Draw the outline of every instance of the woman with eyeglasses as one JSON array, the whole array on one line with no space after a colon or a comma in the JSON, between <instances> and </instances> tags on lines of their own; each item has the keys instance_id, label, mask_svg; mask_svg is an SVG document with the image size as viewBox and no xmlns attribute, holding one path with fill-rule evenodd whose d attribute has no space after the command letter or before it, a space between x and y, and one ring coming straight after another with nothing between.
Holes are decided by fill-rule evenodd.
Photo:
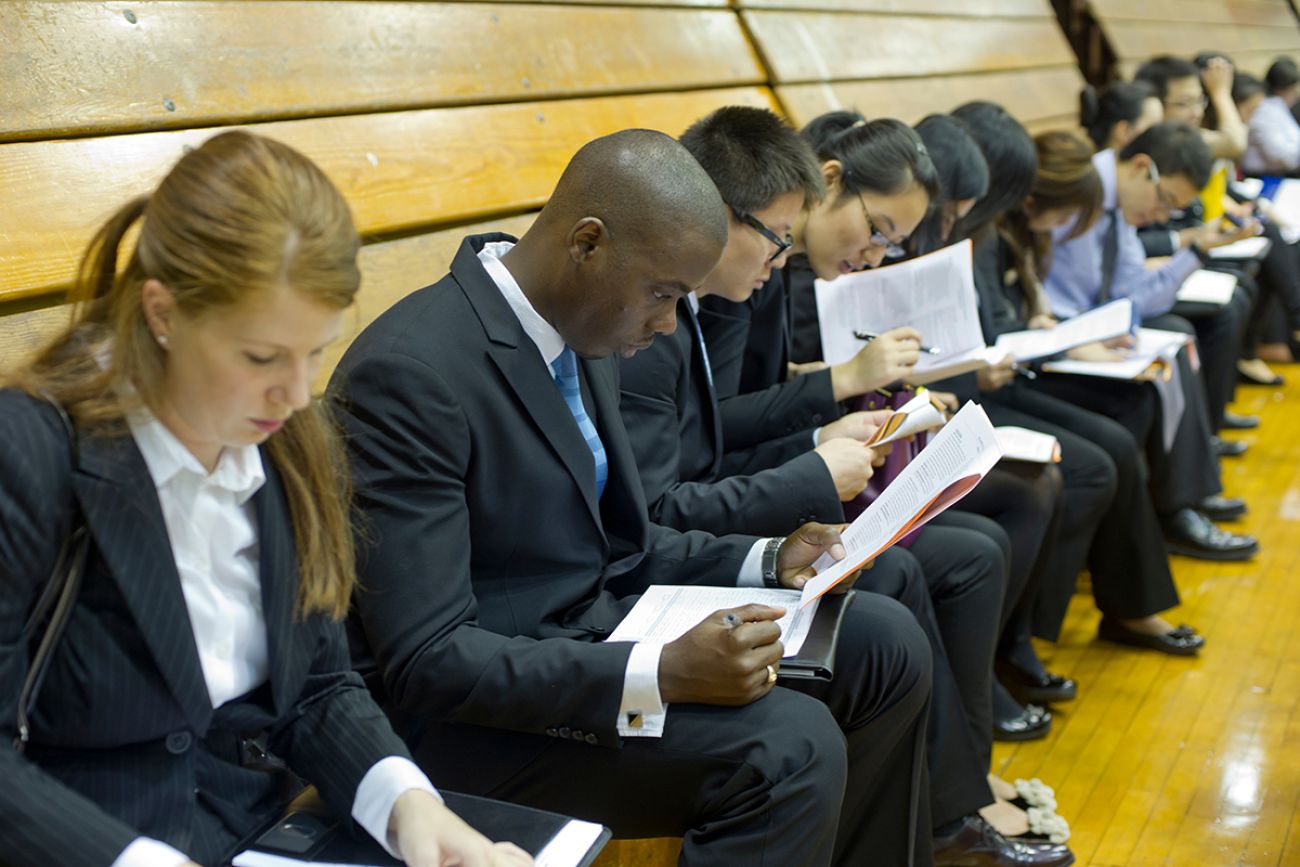
<instances>
[{"instance_id":1,"label":"woman with eyeglasses","mask_svg":"<svg viewBox=\"0 0 1300 867\"><path fill-rule=\"evenodd\" d=\"M840 403L905 379L919 356L920 335L910 328L897 328L870 342L853 360L831 367L819 364L791 370L786 288L792 281L809 282L816 276L831 279L903 254L903 246L927 213L939 190L936 169L916 131L894 119L867 120L855 112L832 112L813 120L802 132L817 154L827 193L822 201L809 203L794 222L788 260L744 303L713 296L701 300L700 320L718 394L725 449L723 473L752 472L835 437L866 438L873 429L871 413L845 413ZM991 689L993 653L1006 583L1010 543L1005 532L988 518L950 510L909 541L910 551L921 564L968 724L986 771L991 757L992 730ZM1013 834L1026 831L1026 816L996 816L998 830ZM1046 714L1024 722L1028 728L1043 728L1051 719ZM785 254L772 243L772 255Z\"/></svg>"}]
</instances>

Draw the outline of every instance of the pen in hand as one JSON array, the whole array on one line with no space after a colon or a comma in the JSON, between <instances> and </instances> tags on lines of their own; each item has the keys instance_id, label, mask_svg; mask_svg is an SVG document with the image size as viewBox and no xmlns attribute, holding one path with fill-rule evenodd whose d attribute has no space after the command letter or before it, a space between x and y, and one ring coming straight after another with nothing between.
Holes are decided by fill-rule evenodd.
<instances>
[{"instance_id":1,"label":"pen in hand","mask_svg":"<svg viewBox=\"0 0 1300 867\"><path fill-rule=\"evenodd\" d=\"M853 333L854 337L865 342L870 342L878 338L880 335L876 333L859 331L855 330ZM919 347L920 351L928 354L935 355L941 354L942 350L936 347L927 347L923 345Z\"/></svg>"},{"instance_id":2,"label":"pen in hand","mask_svg":"<svg viewBox=\"0 0 1300 867\"><path fill-rule=\"evenodd\" d=\"M1012 370L1015 375L1022 377L1028 380L1036 380L1038 377L1037 373L1031 369L1018 366L1013 366Z\"/></svg>"}]
</instances>

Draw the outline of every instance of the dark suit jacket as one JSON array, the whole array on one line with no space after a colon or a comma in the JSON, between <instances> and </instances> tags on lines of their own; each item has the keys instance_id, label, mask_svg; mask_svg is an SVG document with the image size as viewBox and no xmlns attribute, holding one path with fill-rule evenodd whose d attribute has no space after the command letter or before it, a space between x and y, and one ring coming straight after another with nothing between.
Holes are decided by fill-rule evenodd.
<instances>
[{"instance_id":1,"label":"dark suit jacket","mask_svg":"<svg viewBox=\"0 0 1300 867\"><path fill-rule=\"evenodd\" d=\"M0 861L8 865L109 865L132 839L142 834L164 840L202 863L214 863L243 836L277 817L295 783L258 765L244 736L264 732L271 751L312 782L341 817L349 815L360 778L381 757L407 754L357 676L350 671L342 626L323 617L293 618L298 568L283 487L268 459L266 484L254 497L258 523L260 571L269 643L269 684L213 711L158 499L143 459L131 436L81 438L77 466L71 466L67 436L53 408L13 390L0 391L0 628L0 836ZM29 650L21 637L23 622L48 576L78 508L93 539L76 608L52 660L33 717L32 740L24 757L11 750L19 691L28 668Z\"/></svg>"},{"instance_id":2,"label":"dark suit jacket","mask_svg":"<svg viewBox=\"0 0 1300 867\"><path fill-rule=\"evenodd\" d=\"M377 674L401 732L457 739L463 748L434 759L449 772L491 775L492 762L507 773L499 729L566 737L607 746L620 745L616 725L630 643L601 643L635 601L630 597L652 583L732 584L754 539L679 533L650 523L638 474L618 408L618 367L615 358L579 361L584 400L606 448L610 475L602 498L596 499L592 455L536 346L476 257L485 242L508 239L505 235L467 237L446 277L398 302L354 340L335 373L364 518L362 581L353 629L355 663L365 672ZM536 750L539 738L518 747Z\"/></svg>"},{"instance_id":3,"label":"dark suit jacket","mask_svg":"<svg viewBox=\"0 0 1300 867\"><path fill-rule=\"evenodd\" d=\"M751 472L780 464L812 448L812 429L838 419L843 412L834 399L829 370L786 379L790 340L785 304L785 286L786 271L774 271L769 281L746 302L735 303L713 295L702 299L699 319L709 353L720 407L725 449L723 474Z\"/></svg>"},{"instance_id":4,"label":"dark suit jacket","mask_svg":"<svg viewBox=\"0 0 1300 867\"><path fill-rule=\"evenodd\" d=\"M833 523L843 522L843 510L825 462L811 450L811 436L805 440L805 452L782 465L753 474L721 478L723 439L717 401L698 341L695 316L685 298L678 302L676 333L657 338L651 347L621 361L620 407L640 473L653 521L681 529L699 529L714 533L741 532L780 536L811 520Z\"/></svg>"}]
</instances>

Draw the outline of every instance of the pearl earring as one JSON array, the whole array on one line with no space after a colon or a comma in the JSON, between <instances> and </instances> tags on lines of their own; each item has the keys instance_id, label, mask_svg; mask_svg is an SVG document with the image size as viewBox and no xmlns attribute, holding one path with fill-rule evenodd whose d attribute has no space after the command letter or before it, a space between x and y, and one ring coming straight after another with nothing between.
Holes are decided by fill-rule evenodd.
<instances>
[{"instance_id":1,"label":"pearl earring","mask_svg":"<svg viewBox=\"0 0 1300 867\"><path fill-rule=\"evenodd\" d=\"M164 334L156 335L156 339L159 345L165 349L168 345L168 336Z\"/></svg>"}]
</instances>

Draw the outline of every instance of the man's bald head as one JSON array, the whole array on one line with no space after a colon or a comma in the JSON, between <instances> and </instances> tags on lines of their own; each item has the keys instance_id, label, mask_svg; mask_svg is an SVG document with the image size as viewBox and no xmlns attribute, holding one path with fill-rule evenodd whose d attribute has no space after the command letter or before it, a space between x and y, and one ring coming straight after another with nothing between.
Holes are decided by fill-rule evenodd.
<instances>
[{"instance_id":1,"label":"man's bald head","mask_svg":"<svg viewBox=\"0 0 1300 867\"><path fill-rule=\"evenodd\" d=\"M714 183L690 153L673 138L652 130L630 129L599 138L583 146L568 164L539 220L551 228L564 230L585 217L596 217L604 223L612 241L620 246L628 241L653 247L673 246L677 238L692 236L716 243L720 249L726 243L728 222L724 205Z\"/></svg>"}]
</instances>

